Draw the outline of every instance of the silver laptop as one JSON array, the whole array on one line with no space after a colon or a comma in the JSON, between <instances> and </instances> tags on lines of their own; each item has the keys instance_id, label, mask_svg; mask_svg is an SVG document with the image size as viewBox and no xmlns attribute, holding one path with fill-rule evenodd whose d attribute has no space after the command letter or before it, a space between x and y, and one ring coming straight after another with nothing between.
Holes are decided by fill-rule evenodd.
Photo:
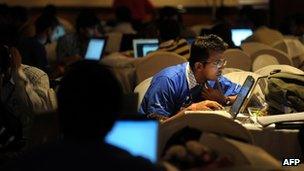
<instances>
[{"instance_id":1,"label":"silver laptop","mask_svg":"<svg viewBox=\"0 0 304 171\"><path fill-rule=\"evenodd\" d=\"M155 120L148 120L143 116L134 115L133 117L128 117L122 118L116 121L112 130L108 134L105 139L107 143L111 144L127 151L135 156L140 156L150 160L151 162L156 163L158 160L158 142L159 126L159 122Z\"/></svg>"},{"instance_id":2,"label":"silver laptop","mask_svg":"<svg viewBox=\"0 0 304 171\"><path fill-rule=\"evenodd\" d=\"M140 57L146 56L148 54L152 52L157 50L159 46L159 42L158 39L133 39L133 44L134 56L135 58Z\"/></svg>"}]
</instances>

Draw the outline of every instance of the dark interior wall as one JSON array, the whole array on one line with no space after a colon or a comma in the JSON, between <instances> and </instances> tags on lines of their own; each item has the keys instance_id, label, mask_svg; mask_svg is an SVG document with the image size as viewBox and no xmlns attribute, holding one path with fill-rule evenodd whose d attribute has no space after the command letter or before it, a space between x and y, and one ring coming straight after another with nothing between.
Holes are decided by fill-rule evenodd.
<instances>
[{"instance_id":1,"label":"dark interior wall","mask_svg":"<svg viewBox=\"0 0 304 171\"><path fill-rule=\"evenodd\" d=\"M83 9L89 9L96 12L99 17L104 21L106 21L110 19L114 19L114 10L110 7L90 7L68 6L58 6L58 15L74 24L77 14ZM185 26L192 26L198 24L210 25L216 22L212 16L212 7L185 7L186 11L182 16ZM228 7L218 8L217 11L222 13L225 19L226 19L234 26L239 27L238 18L242 16L238 13L241 7L232 6L234 7ZM269 16L268 7L259 9L254 8L257 12L255 13L259 15L252 15L255 16L259 16L264 20L262 23L267 25ZM30 16L37 17L41 12L43 7L29 7L29 12ZM156 7L156 11L160 9L160 7Z\"/></svg>"},{"instance_id":2,"label":"dark interior wall","mask_svg":"<svg viewBox=\"0 0 304 171\"><path fill-rule=\"evenodd\" d=\"M286 17L290 15L298 13L300 14L304 14L304 0L270 0L269 6L270 10L270 17L271 15L270 22L272 27L277 28L279 27L280 23L282 23L285 18Z\"/></svg>"},{"instance_id":3,"label":"dark interior wall","mask_svg":"<svg viewBox=\"0 0 304 171\"><path fill-rule=\"evenodd\" d=\"M58 7L58 15L66 19L72 23L74 23L76 17L79 12L83 9L89 9L95 12L100 18L101 19L105 21L114 18L114 11L112 8L106 7L95 7L97 8L91 7ZM186 9L186 13L182 14L183 20L186 26L189 26L197 24L208 24L212 23L211 13L211 9L209 8L204 7L202 8L188 8ZM29 12L30 16L34 16L35 17L39 15L41 13L42 9L41 7L36 7L32 8L29 8ZM157 11L160 8L156 8Z\"/></svg>"},{"instance_id":4,"label":"dark interior wall","mask_svg":"<svg viewBox=\"0 0 304 171\"><path fill-rule=\"evenodd\" d=\"M112 8L106 7L95 7L97 8L91 7L58 7L58 14L59 16L64 18L71 22L73 24L78 13L83 9L89 9L95 12L100 18L101 19L105 21L114 18L114 12ZM191 8L186 8L186 13L182 14L183 21L186 26L190 26L198 24L212 24L214 21L212 17L212 9L207 7L189 7ZM227 11L226 9L225 17L230 19L233 21L237 16L237 14L238 8L234 7L226 7ZM35 7L33 8L29 8L29 12L30 16L36 17L37 16L41 13L42 9L41 7ZM160 8L156 8L157 11Z\"/></svg>"}]
</instances>

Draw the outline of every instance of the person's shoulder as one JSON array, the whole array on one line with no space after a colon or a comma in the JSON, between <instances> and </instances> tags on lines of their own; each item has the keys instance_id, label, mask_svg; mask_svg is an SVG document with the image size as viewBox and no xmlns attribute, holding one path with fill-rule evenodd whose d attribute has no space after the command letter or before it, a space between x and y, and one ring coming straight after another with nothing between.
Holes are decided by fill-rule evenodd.
<instances>
[{"instance_id":1,"label":"person's shoulder","mask_svg":"<svg viewBox=\"0 0 304 171\"><path fill-rule=\"evenodd\" d=\"M185 76L186 69L187 63L187 62L184 63L168 67L164 69L158 73L154 76L156 78L161 77L165 77L169 79L174 79L178 77L181 77Z\"/></svg>"},{"instance_id":2,"label":"person's shoulder","mask_svg":"<svg viewBox=\"0 0 304 171\"><path fill-rule=\"evenodd\" d=\"M78 39L78 37L76 33L68 33L58 39L58 43L59 42L74 41Z\"/></svg>"},{"instance_id":3,"label":"person's shoulder","mask_svg":"<svg viewBox=\"0 0 304 171\"><path fill-rule=\"evenodd\" d=\"M36 67L22 64L21 66L21 70L22 69L24 73L27 77L32 83L38 80L39 79L43 78L47 78L48 81L48 75L42 70Z\"/></svg>"}]
</instances>

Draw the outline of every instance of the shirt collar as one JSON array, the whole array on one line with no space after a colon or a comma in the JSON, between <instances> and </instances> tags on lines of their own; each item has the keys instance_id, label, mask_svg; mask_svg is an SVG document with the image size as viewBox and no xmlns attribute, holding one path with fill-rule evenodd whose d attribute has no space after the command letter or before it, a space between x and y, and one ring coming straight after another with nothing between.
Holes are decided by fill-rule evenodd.
<instances>
[{"instance_id":1,"label":"shirt collar","mask_svg":"<svg viewBox=\"0 0 304 171\"><path fill-rule=\"evenodd\" d=\"M189 62L188 62L186 66L186 77L188 84L189 89L191 89L197 85L198 85L198 84L196 80L193 72L190 67Z\"/></svg>"}]
</instances>

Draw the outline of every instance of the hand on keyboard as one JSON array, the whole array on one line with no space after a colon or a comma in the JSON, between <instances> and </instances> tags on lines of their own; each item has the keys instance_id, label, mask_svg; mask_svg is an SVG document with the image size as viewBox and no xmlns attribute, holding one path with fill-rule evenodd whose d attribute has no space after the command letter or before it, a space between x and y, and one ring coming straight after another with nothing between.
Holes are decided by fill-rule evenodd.
<instances>
[{"instance_id":1,"label":"hand on keyboard","mask_svg":"<svg viewBox=\"0 0 304 171\"><path fill-rule=\"evenodd\" d=\"M206 100L201 102L195 103L194 103L188 107L188 109L193 111L202 110L219 110L224 108L223 106L216 102L214 101Z\"/></svg>"},{"instance_id":2,"label":"hand on keyboard","mask_svg":"<svg viewBox=\"0 0 304 171\"><path fill-rule=\"evenodd\" d=\"M215 101L219 103L224 105L226 101L226 97L223 94L219 89L214 89L207 84L207 85L203 90L201 94L201 96L203 99Z\"/></svg>"}]
</instances>

